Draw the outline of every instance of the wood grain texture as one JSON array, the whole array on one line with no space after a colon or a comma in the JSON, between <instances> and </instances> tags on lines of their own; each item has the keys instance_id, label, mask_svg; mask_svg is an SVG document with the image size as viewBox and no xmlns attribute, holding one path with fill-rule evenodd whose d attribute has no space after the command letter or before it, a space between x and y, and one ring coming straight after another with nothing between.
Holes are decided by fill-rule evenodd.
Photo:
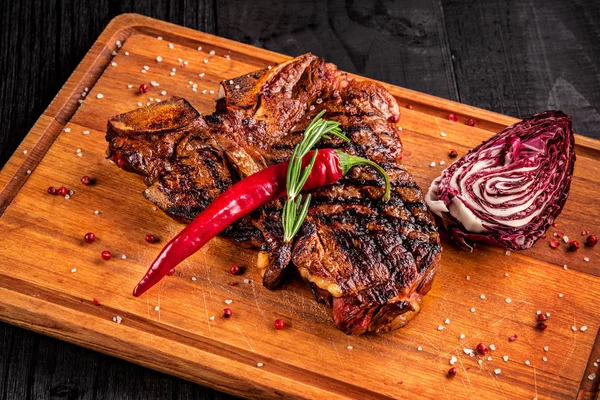
<instances>
[{"instance_id":1,"label":"wood grain texture","mask_svg":"<svg viewBox=\"0 0 600 400\"><path fill-rule=\"evenodd\" d=\"M455 64L456 81L460 91L460 102L518 117L524 117L545 109L560 109L573 117L575 130L591 137L600 138L600 132L597 128L600 121L600 99L598 66L600 62L600 9L598 1L510 1L498 0L482 2L442 0L450 46Z\"/></svg>"},{"instance_id":2,"label":"wood grain texture","mask_svg":"<svg viewBox=\"0 0 600 400\"><path fill-rule=\"evenodd\" d=\"M424 311L406 328L390 335L347 337L333 328L329 310L313 301L305 283L294 279L282 290L271 292L260 286L257 272L251 268L235 288L227 284L233 279L226 271L233 261L251 267L257 255L218 238L157 289L135 300L129 292L158 249L142 241L146 232L159 233L165 239L182 227L155 209L139 194L144 187L139 177L119 170L104 158L104 130L107 118L154 99L177 95L188 98L202 113L213 111L217 82L287 59L280 55L138 16L126 15L112 22L0 174L0 200L6 209L0 219L0 319L244 397L407 397L417 392L428 398L438 398L441 391L455 398L469 398L474 392L488 398L511 397L570 398L594 394L595 386L588 378L600 321L600 312L594 305L598 284L597 250L584 249L574 254L550 250L543 241L529 251L507 256L497 249L483 248L468 257L448 243L444 246L443 267L424 303ZM431 161L446 160L449 148L464 151L515 119L386 84L402 106L413 104L413 110L403 109L401 120L406 163L423 188L442 170L428 167ZM591 196L600 186L598 142L577 136L578 161L570 199L558 227L572 236L584 228L599 232L598 201ZM176 393L164 375L131 376L118 369L105 373L96 385L113 387L92 397L110 398L134 381L133 390L153 390L160 399ZM467 357L461 349L474 347L479 341L497 345L491 360ZM543 333L534 330L536 309L551 313L550 328ZM73 187L74 196L68 200L44 194L49 185ZM451 381L445 377L451 355L458 357L459 375ZM140 83L155 80L161 84L143 97L134 90ZM234 318L227 320L218 317L228 298L233 301ZM272 320L282 316L291 326L280 333L272 328ZM83 173L97 178L98 184L86 188L77 183ZM86 246L81 237L92 229L100 240ZM83 84L91 89L83 104L75 109ZM105 248L113 250L114 258L106 263L98 255ZM118 38L125 43L113 59L110 54ZM463 124L468 116L479 119L476 129ZM446 119L449 110L461 116L458 124ZM41 367L26 364L13 366L35 372ZM519 340L509 344L506 337L518 332ZM572 325L588 327L587 331L572 332ZM30 393L43 393L46 388L27 388ZM177 57L190 62L182 69ZM117 315L124 319L120 325L112 321ZM92 304L93 296L103 304L97 307ZM178 68L175 76L168 75L172 68ZM191 81L199 86L193 92ZM165 59L156 63L157 54Z\"/></svg>"}]
</instances>

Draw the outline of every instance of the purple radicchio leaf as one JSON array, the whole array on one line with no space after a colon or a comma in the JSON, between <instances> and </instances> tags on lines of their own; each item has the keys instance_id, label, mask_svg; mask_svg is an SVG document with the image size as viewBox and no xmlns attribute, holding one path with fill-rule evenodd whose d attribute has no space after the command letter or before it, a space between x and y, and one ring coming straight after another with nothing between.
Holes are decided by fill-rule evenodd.
<instances>
[{"instance_id":1,"label":"purple radicchio leaf","mask_svg":"<svg viewBox=\"0 0 600 400\"><path fill-rule=\"evenodd\" d=\"M521 250L529 248L540 238L559 215L568 197L575 162L574 139L570 117L560 111L547 111L535 115L505 129L470 151L443 171L441 176L433 181L426 198L429 207L441 219L451 238L464 248L472 251L474 242L482 242L510 250Z\"/></svg>"}]
</instances>

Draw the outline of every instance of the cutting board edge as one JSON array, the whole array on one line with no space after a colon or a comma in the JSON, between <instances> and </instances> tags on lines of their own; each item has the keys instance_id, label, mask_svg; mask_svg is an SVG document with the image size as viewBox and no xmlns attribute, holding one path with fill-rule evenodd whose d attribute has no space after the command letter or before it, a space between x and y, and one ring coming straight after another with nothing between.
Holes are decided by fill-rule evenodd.
<instances>
[{"instance_id":1,"label":"cutting board edge","mask_svg":"<svg viewBox=\"0 0 600 400\"><path fill-rule=\"evenodd\" d=\"M149 32L162 32L176 37L183 36L188 40L201 41L212 41L235 46L236 50L255 55L259 53L281 60L289 59L290 57L252 46L137 14L121 14L111 20L44 112L40 116L4 167L0 171L0 218L28 179L28 170L33 170L43 158L79 106L80 94L86 86L91 89L109 65L113 51L117 51L116 40L123 42L134 34L150 34ZM379 82L398 98L403 99L408 103L417 105L415 111L442 117L442 112L452 112L474 117L479 121L487 121L493 124L506 126L519 121L519 119L404 88L382 82ZM34 323L26 324L7 317L5 310L0 307L0 320L96 350L99 349L74 336L70 337L49 333ZM575 134L577 145L593 152L600 152L600 141ZM595 360L595 356L600 350L600 333L591 352L588 364L588 369ZM417 110L419 103L428 104L439 112L434 113ZM139 363L167 373L171 372L159 364L155 365ZM590 392L579 387L579 395L589 396ZM36 149L25 156L21 150L32 148ZM592 397L598 394L598 384L591 393ZM140 363L133 358L120 357L133 362ZM587 378L587 372L582 378L582 384ZM200 383L212 384L208 381L195 381ZM366 78L349 74L360 79ZM216 388L220 390L228 390L221 387ZM179 375L185 379L190 377ZM107 348L101 348L106 353ZM117 353L110 353L119 357Z\"/></svg>"}]
</instances>

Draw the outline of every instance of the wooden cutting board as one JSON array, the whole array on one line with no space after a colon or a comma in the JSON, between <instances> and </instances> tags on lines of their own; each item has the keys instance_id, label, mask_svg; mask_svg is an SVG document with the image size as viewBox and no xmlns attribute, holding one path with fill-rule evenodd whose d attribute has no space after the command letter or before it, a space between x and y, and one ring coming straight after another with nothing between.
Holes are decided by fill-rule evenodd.
<instances>
[{"instance_id":1,"label":"wooden cutting board","mask_svg":"<svg viewBox=\"0 0 600 400\"><path fill-rule=\"evenodd\" d=\"M600 246L567 253L565 242L555 251L548 244L556 230L582 242L584 228L600 235L600 142L576 136L577 162L570 197L556 226L530 250L511 254L483 246L470 255L445 241L441 269L429 294L425 297L421 313L405 328L389 334L350 337L333 328L330 310L314 301L307 285L296 278L277 291L263 289L255 267L256 254L217 238L178 269L177 273L140 298L131 297L131 291L159 250L160 244L146 244L144 235L151 232L164 242L182 228L143 198L141 177L121 170L105 159L105 126L109 117L173 95L184 97L203 113L213 112L219 81L282 62L289 57L137 15L123 15L112 21L0 173L0 318L7 322L103 352L224 391L250 398L510 398L595 398L600 378L589 379L600 356L598 295L600 291ZM402 107L401 119L404 160L423 189L439 174L451 148L463 153L516 119L393 86L386 85ZM48 186L64 186L75 191L69 200L46 194ZM479 342L495 348L485 357L467 355L463 349L474 349ZM537 310L550 314L547 331L535 330ZM245 274L235 278L228 271L233 262L249 268ZM446 376L453 355L459 372L452 380ZM92 245L83 242L84 233L92 231L99 237ZM279 332L272 327L275 318L283 318L288 326ZM85 174L97 180L94 186L82 186L79 179ZM148 94L138 94L138 86L155 81ZM234 310L231 320L220 317L224 306ZM113 258L106 262L99 256L103 249L111 250ZM459 122L448 121L449 112L459 115ZM464 124L469 117L477 120L475 128ZM507 338L517 333L516 342Z\"/></svg>"}]
</instances>

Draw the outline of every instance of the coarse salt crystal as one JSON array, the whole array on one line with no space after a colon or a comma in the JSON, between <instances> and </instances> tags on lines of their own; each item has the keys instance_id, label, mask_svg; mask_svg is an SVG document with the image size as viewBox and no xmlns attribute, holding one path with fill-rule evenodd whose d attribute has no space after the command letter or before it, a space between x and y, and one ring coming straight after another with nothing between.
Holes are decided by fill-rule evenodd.
<instances>
[{"instance_id":1,"label":"coarse salt crystal","mask_svg":"<svg viewBox=\"0 0 600 400\"><path fill-rule=\"evenodd\" d=\"M549 351L549 347L547 346L546 346L542 349L544 349L544 351L548 352Z\"/></svg>"},{"instance_id":2,"label":"coarse salt crystal","mask_svg":"<svg viewBox=\"0 0 600 400\"><path fill-rule=\"evenodd\" d=\"M442 159L439 163L439 165L445 165L445 161L443 160Z\"/></svg>"},{"instance_id":3,"label":"coarse salt crystal","mask_svg":"<svg viewBox=\"0 0 600 400\"><path fill-rule=\"evenodd\" d=\"M506 256L510 256L511 255L511 251L507 250L505 253Z\"/></svg>"},{"instance_id":4,"label":"coarse salt crystal","mask_svg":"<svg viewBox=\"0 0 600 400\"><path fill-rule=\"evenodd\" d=\"M146 73L146 70L142 69L141 70L140 72L142 73Z\"/></svg>"},{"instance_id":5,"label":"coarse salt crystal","mask_svg":"<svg viewBox=\"0 0 600 400\"><path fill-rule=\"evenodd\" d=\"M593 373L589 375L588 378L590 380L594 380L596 377L596 375L597 374Z\"/></svg>"},{"instance_id":6,"label":"coarse salt crystal","mask_svg":"<svg viewBox=\"0 0 600 400\"><path fill-rule=\"evenodd\" d=\"M31 170L27 170L26 172L27 174L31 174L32 171Z\"/></svg>"},{"instance_id":7,"label":"coarse salt crystal","mask_svg":"<svg viewBox=\"0 0 600 400\"><path fill-rule=\"evenodd\" d=\"M450 324L450 320L448 317L445 321L445 324Z\"/></svg>"},{"instance_id":8,"label":"coarse salt crystal","mask_svg":"<svg viewBox=\"0 0 600 400\"><path fill-rule=\"evenodd\" d=\"M95 210L94 213L94 214L98 215L100 213L99 210Z\"/></svg>"},{"instance_id":9,"label":"coarse salt crystal","mask_svg":"<svg viewBox=\"0 0 600 400\"><path fill-rule=\"evenodd\" d=\"M563 293L559 293L558 297L561 298L565 297L564 296L564 294Z\"/></svg>"},{"instance_id":10,"label":"coarse salt crystal","mask_svg":"<svg viewBox=\"0 0 600 400\"><path fill-rule=\"evenodd\" d=\"M588 328L587 326L582 326L580 329L581 332L585 332Z\"/></svg>"},{"instance_id":11,"label":"coarse salt crystal","mask_svg":"<svg viewBox=\"0 0 600 400\"><path fill-rule=\"evenodd\" d=\"M266 68L269 70L273 69L272 68L272 66L270 65Z\"/></svg>"},{"instance_id":12,"label":"coarse salt crystal","mask_svg":"<svg viewBox=\"0 0 600 400\"><path fill-rule=\"evenodd\" d=\"M150 69L150 67L148 66L143 66L143 69L146 70L146 71Z\"/></svg>"},{"instance_id":13,"label":"coarse salt crystal","mask_svg":"<svg viewBox=\"0 0 600 400\"><path fill-rule=\"evenodd\" d=\"M181 63L183 62L182 58L178 58L178 62Z\"/></svg>"},{"instance_id":14,"label":"coarse salt crystal","mask_svg":"<svg viewBox=\"0 0 600 400\"><path fill-rule=\"evenodd\" d=\"M71 130L71 128L66 128L65 127L64 132L69 133Z\"/></svg>"},{"instance_id":15,"label":"coarse salt crystal","mask_svg":"<svg viewBox=\"0 0 600 400\"><path fill-rule=\"evenodd\" d=\"M213 50L212 50L208 53L211 55L215 55L217 53Z\"/></svg>"},{"instance_id":16,"label":"coarse salt crystal","mask_svg":"<svg viewBox=\"0 0 600 400\"><path fill-rule=\"evenodd\" d=\"M430 167L435 167L436 166L436 162L431 162L430 165Z\"/></svg>"},{"instance_id":17,"label":"coarse salt crystal","mask_svg":"<svg viewBox=\"0 0 600 400\"><path fill-rule=\"evenodd\" d=\"M564 236L563 239L566 244L567 242L568 244L569 240L568 236Z\"/></svg>"},{"instance_id":18,"label":"coarse salt crystal","mask_svg":"<svg viewBox=\"0 0 600 400\"><path fill-rule=\"evenodd\" d=\"M526 360L525 363L526 365L530 365L530 361L528 360Z\"/></svg>"},{"instance_id":19,"label":"coarse salt crystal","mask_svg":"<svg viewBox=\"0 0 600 400\"><path fill-rule=\"evenodd\" d=\"M137 103L138 107L142 107L143 105L143 103L139 102Z\"/></svg>"},{"instance_id":20,"label":"coarse salt crystal","mask_svg":"<svg viewBox=\"0 0 600 400\"><path fill-rule=\"evenodd\" d=\"M113 50L111 53L114 57L115 56L117 55L117 52Z\"/></svg>"},{"instance_id":21,"label":"coarse salt crystal","mask_svg":"<svg viewBox=\"0 0 600 400\"><path fill-rule=\"evenodd\" d=\"M472 313L476 312L476 309L475 308L471 308L470 310Z\"/></svg>"},{"instance_id":22,"label":"coarse salt crystal","mask_svg":"<svg viewBox=\"0 0 600 400\"><path fill-rule=\"evenodd\" d=\"M90 131L89 133L89 130L86 130L82 132L84 135L89 135Z\"/></svg>"},{"instance_id":23,"label":"coarse salt crystal","mask_svg":"<svg viewBox=\"0 0 600 400\"><path fill-rule=\"evenodd\" d=\"M507 298L505 299L506 303L510 304L512 301L510 298Z\"/></svg>"},{"instance_id":24,"label":"coarse salt crystal","mask_svg":"<svg viewBox=\"0 0 600 400\"><path fill-rule=\"evenodd\" d=\"M507 277L509 276L509 273L505 273L504 276Z\"/></svg>"},{"instance_id":25,"label":"coarse salt crystal","mask_svg":"<svg viewBox=\"0 0 600 400\"><path fill-rule=\"evenodd\" d=\"M162 62L163 60L161 56L157 56L156 59L157 62Z\"/></svg>"},{"instance_id":26,"label":"coarse salt crystal","mask_svg":"<svg viewBox=\"0 0 600 400\"><path fill-rule=\"evenodd\" d=\"M566 270L568 269L568 267L565 263L565 265L563 265L563 269Z\"/></svg>"},{"instance_id":27,"label":"coarse salt crystal","mask_svg":"<svg viewBox=\"0 0 600 400\"><path fill-rule=\"evenodd\" d=\"M234 89L240 89L240 85L236 85L235 84Z\"/></svg>"},{"instance_id":28,"label":"coarse salt crystal","mask_svg":"<svg viewBox=\"0 0 600 400\"><path fill-rule=\"evenodd\" d=\"M115 43L118 48L120 48L122 45L121 41L119 40L118 39Z\"/></svg>"},{"instance_id":29,"label":"coarse salt crystal","mask_svg":"<svg viewBox=\"0 0 600 400\"><path fill-rule=\"evenodd\" d=\"M125 54L125 56L129 56L129 52L127 51L123 54Z\"/></svg>"},{"instance_id":30,"label":"coarse salt crystal","mask_svg":"<svg viewBox=\"0 0 600 400\"><path fill-rule=\"evenodd\" d=\"M453 365L457 362L457 358L454 356L453 355L449 361L449 364L452 365Z\"/></svg>"},{"instance_id":31,"label":"coarse salt crystal","mask_svg":"<svg viewBox=\"0 0 600 400\"><path fill-rule=\"evenodd\" d=\"M470 276L466 276L466 280L469 281L470 280Z\"/></svg>"},{"instance_id":32,"label":"coarse salt crystal","mask_svg":"<svg viewBox=\"0 0 600 400\"><path fill-rule=\"evenodd\" d=\"M162 36L158 36L157 39L158 40L163 40L163 37Z\"/></svg>"},{"instance_id":33,"label":"coarse salt crystal","mask_svg":"<svg viewBox=\"0 0 600 400\"><path fill-rule=\"evenodd\" d=\"M490 344L489 346L490 350L495 351L496 349L495 345L494 344Z\"/></svg>"},{"instance_id":34,"label":"coarse salt crystal","mask_svg":"<svg viewBox=\"0 0 600 400\"><path fill-rule=\"evenodd\" d=\"M191 277L192 282L193 281L196 281L198 279L195 277Z\"/></svg>"},{"instance_id":35,"label":"coarse salt crystal","mask_svg":"<svg viewBox=\"0 0 600 400\"><path fill-rule=\"evenodd\" d=\"M537 310L536 313L538 315L542 314L541 313L541 310Z\"/></svg>"},{"instance_id":36,"label":"coarse salt crystal","mask_svg":"<svg viewBox=\"0 0 600 400\"><path fill-rule=\"evenodd\" d=\"M104 97L102 93L98 93L96 97L99 99L102 99Z\"/></svg>"},{"instance_id":37,"label":"coarse salt crystal","mask_svg":"<svg viewBox=\"0 0 600 400\"><path fill-rule=\"evenodd\" d=\"M168 46L170 49L173 49L174 47L173 43L169 43Z\"/></svg>"},{"instance_id":38,"label":"coarse salt crystal","mask_svg":"<svg viewBox=\"0 0 600 400\"><path fill-rule=\"evenodd\" d=\"M353 348L353 346L349 346L351 345L347 346L348 351L349 350L352 350Z\"/></svg>"},{"instance_id":39,"label":"coarse salt crystal","mask_svg":"<svg viewBox=\"0 0 600 400\"><path fill-rule=\"evenodd\" d=\"M507 361L508 363L509 357L505 355L504 357L503 355L503 359L506 363Z\"/></svg>"},{"instance_id":40,"label":"coarse salt crystal","mask_svg":"<svg viewBox=\"0 0 600 400\"><path fill-rule=\"evenodd\" d=\"M75 273L77 270L78 269L74 268L71 270L71 273Z\"/></svg>"},{"instance_id":41,"label":"coarse salt crystal","mask_svg":"<svg viewBox=\"0 0 600 400\"><path fill-rule=\"evenodd\" d=\"M582 259L586 262L589 262L590 261L589 257L585 257Z\"/></svg>"},{"instance_id":42,"label":"coarse salt crystal","mask_svg":"<svg viewBox=\"0 0 600 400\"><path fill-rule=\"evenodd\" d=\"M440 132L440 136L445 137L448 135L444 132Z\"/></svg>"},{"instance_id":43,"label":"coarse salt crystal","mask_svg":"<svg viewBox=\"0 0 600 400\"><path fill-rule=\"evenodd\" d=\"M126 259L127 258L125 254L122 254L121 258L124 259Z\"/></svg>"},{"instance_id":44,"label":"coarse salt crystal","mask_svg":"<svg viewBox=\"0 0 600 400\"><path fill-rule=\"evenodd\" d=\"M492 361L493 359L490 355L487 359L488 361Z\"/></svg>"},{"instance_id":45,"label":"coarse salt crystal","mask_svg":"<svg viewBox=\"0 0 600 400\"><path fill-rule=\"evenodd\" d=\"M257 362L257 367L262 367L265 365L263 363L259 362L258 364Z\"/></svg>"},{"instance_id":46,"label":"coarse salt crystal","mask_svg":"<svg viewBox=\"0 0 600 400\"><path fill-rule=\"evenodd\" d=\"M160 94L164 96L167 95L167 92L163 90L163 92L162 90Z\"/></svg>"},{"instance_id":47,"label":"coarse salt crystal","mask_svg":"<svg viewBox=\"0 0 600 400\"><path fill-rule=\"evenodd\" d=\"M66 200L70 199L71 196L68 194L64 196L65 201Z\"/></svg>"},{"instance_id":48,"label":"coarse salt crystal","mask_svg":"<svg viewBox=\"0 0 600 400\"><path fill-rule=\"evenodd\" d=\"M122 317L118 316L114 316L116 317L113 317L113 321L117 323L118 324L120 324L122 321Z\"/></svg>"},{"instance_id":49,"label":"coarse salt crystal","mask_svg":"<svg viewBox=\"0 0 600 400\"><path fill-rule=\"evenodd\" d=\"M480 297L480 299L485 300L486 298L487 297L483 294L481 294Z\"/></svg>"},{"instance_id":50,"label":"coarse salt crystal","mask_svg":"<svg viewBox=\"0 0 600 400\"><path fill-rule=\"evenodd\" d=\"M111 61L111 65L114 67L118 66L117 65L117 63L113 61L112 63Z\"/></svg>"},{"instance_id":51,"label":"coarse salt crystal","mask_svg":"<svg viewBox=\"0 0 600 400\"><path fill-rule=\"evenodd\" d=\"M501 373L501 369L499 368L498 368L494 370L494 373L497 375Z\"/></svg>"},{"instance_id":52,"label":"coarse salt crystal","mask_svg":"<svg viewBox=\"0 0 600 400\"><path fill-rule=\"evenodd\" d=\"M479 365L480 363L480 366L483 362L483 359L482 361L481 359L477 361Z\"/></svg>"},{"instance_id":53,"label":"coarse salt crystal","mask_svg":"<svg viewBox=\"0 0 600 400\"><path fill-rule=\"evenodd\" d=\"M543 356L545 357L542 357L542 359L545 363L546 362L548 361L547 357Z\"/></svg>"},{"instance_id":54,"label":"coarse salt crystal","mask_svg":"<svg viewBox=\"0 0 600 400\"><path fill-rule=\"evenodd\" d=\"M574 330L574 332L578 330L576 326L572 326L571 328L573 332Z\"/></svg>"},{"instance_id":55,"label":"coarse salt crystal","mask_svg":"<svg viewBox=\"0 0 600 400\"><path fill-rule=\"evenodd\" d=\"M466 348L463 348L463 352L468 355L473 356L474 354L474 350Z\"/></svg>"},{"instance_id":56,"label":"coarse salt crystal","mask_svg":"<svg viewBox=\"0 0 600 400\"><path fill-rule=\"evenodd\" d=\"M84 155L81 153L77 153L78 158L79 157L82 157Z\"/></svg>"},{"instance_id":57,"label":"coarse salt crystal","mask_svg":"<svg viewBox=\"0 0 600 400\"><path fill-rule=\"evenodd\" d=\"M210 94L214 94L214 90L210 90L209 92Z\"/></svg>"},{"instance_id":58,"label":"coarse salt crystal","mask_svg":"<svg viewBox=\"0 0 600 400\"><path fill-rule=\"evenodd\" d=\"M23 154L27 155L26 154L29 152L27 150L23 150Z\"/></svg>"},{"instance_id":59,"label":"coarse salt crystal","mask_svg":"<svg viewBox=\"0 0 600 400\"><path fill-rule=\"evenodd\" d=\"M81 151L81 149L79 148L75 151L78 153L82 152Z\"/></svg>"},{"instance_id":60,"label":"coarse salt crystal","mask_svg":"<svg viewBox=\"0 0 600 400\"><path fill-rule=\"evenodd\" d=\"M197 49L198 51L202 51L202 47L200 45Z\"/></svg>"},{"instance_id":61,"label":"coarse salt crystal","mask_svg":"<svg viewBox=\"0 0 600 400\"><path fill-rule=\"evenodd\" d=\"M133 85L130 84L126 86L130 89L133 88Z\"/></svg>"},{"instance_id":62,"label":"coarse salt crystal","mask_svg":"<svg viewBox=\"0 0 600 400\"><path fill-rule=\"evenodd\" d=\"M154 310L157 311L161 310L160 309L160 306L156 305L158 306L155 306Z\"/></svg>"},{"instance_id":63,"label":"coarse salt crystal","mask_svg":"<svg viewBox=\"0 0 600 400\"><path fill-rule=\"evenodd\" d=\"M444 326L443 325L439 325L437 329L438 331L442 331L444 328Z\"/></svg>"},{"instance_id":64,"label":"coarse salt crystal","mask_svg":"<svg viewBox=\"0 0 600 400\"><path fill-rule=\"evenodd\" d=\"M175 76L175 72L170 72L170 76Z\"/></svg>"},{"instance_id":65,"label":"coarse salt crystal","mask_svg":"<svg viewBox=\"0 0 600 400\"><path fill-rule=\"evenodd\" d=\"M422 351L422 347L420 345L417 349L418 351Z\"/></svg>"},{"instance_id":66,"label":"coarse salt crystal","mask_svg":"<svg viewBox=\"0 0 600 400\"><path fill-rule=\"evenodd\" d=\"M209 319L210 321L214 321L215 320L215 316L210 316Z\"/></svg>"},{"instance_id":67,"label":"coarse salt crystal","mask_svg":"<svg viewBox=\"0 0 600 400\"><path fill-rule=\"evenodd\" d=\"M204 59L203 61L206 65L208 63L208 59Z\"/></svg>"},{"instance_id":68,"label":"coarse salt crystal","mask_svg":"<svg viewBox=\"0 0 600 400\"><path fill-rule=\"evenodd\" d=\"M233 302L232 301L231 299L226 299L224 302L229 305Z\"/></svg>"},{"instance_id":69,"label":"coarse salt crystal","mask_svg":"<svg viewBox=\"0 0 600 400\"><path fill-rule=\"evenodd\" d=\"M461 338L459 339L464 339L465 337L465 335L461 333L459 337Z\"/></svg>"}]
</instances>

